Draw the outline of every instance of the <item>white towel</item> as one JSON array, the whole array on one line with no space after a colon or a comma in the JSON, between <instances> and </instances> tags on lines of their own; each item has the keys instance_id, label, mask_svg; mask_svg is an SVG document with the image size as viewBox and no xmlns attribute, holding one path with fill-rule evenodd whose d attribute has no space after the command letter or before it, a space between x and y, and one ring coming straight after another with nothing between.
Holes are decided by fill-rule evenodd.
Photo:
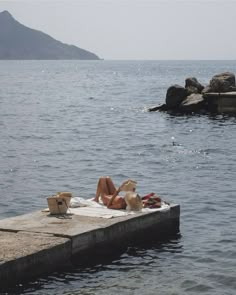
<instances>
[{"instance_id":1,"label":"white towel","mask_svg":"<svg viewBox=\"0 0 236 295\"><path fill-rule=\"evenodd\" d=\"M163 202L161 208L149 209L151 208L144 208L140 211L129 211L120 209L118 210L113 209L109 209L105 206L103 204L99 203L96 202L91 199L84 199L79 197L75 197L71 199L70 207L68 211L73 214L77 215L93 217L110 218L125 216L132 214L137 214L148 213L156 211L166 211L170 209L169 205Z\"/></svg>"}]
</instances>

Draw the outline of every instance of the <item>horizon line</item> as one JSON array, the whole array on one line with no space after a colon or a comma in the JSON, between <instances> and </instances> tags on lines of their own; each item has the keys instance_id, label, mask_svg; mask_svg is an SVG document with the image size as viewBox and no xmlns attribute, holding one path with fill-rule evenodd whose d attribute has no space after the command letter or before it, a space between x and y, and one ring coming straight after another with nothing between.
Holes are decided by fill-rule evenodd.
<instances>
[{"instance_id":1,"label":"horizon line","mask_svg":"<svg viewBox=\"0 0 236 295\"><path fill-rule=\"evenodd\" d=\"M13 59L0 59L0 61L82 61L93 62L112 61L135 61L236 61L236 57L235 59L106 59L102 58L98 59L75 59L32 59L15 59L11 58Z\"/></svg>"}]
</instances>

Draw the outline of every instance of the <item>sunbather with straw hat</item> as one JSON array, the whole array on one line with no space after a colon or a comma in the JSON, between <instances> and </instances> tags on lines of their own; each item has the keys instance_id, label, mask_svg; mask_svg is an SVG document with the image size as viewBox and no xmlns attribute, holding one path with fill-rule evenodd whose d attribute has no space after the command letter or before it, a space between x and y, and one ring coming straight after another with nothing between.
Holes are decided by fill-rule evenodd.
<instances>
[{"instance_id":1,"label":"sunbather with straw hat","mask_svg":"<svg viewBox=\"0 0 236 295\"><path fill-rule=\"evenodd\" d=\"M136 182L132 180L129 179L123 182L119 188L117 190L112 180L109 176L105 177L101 177L98 182L97 187L96 196L94 200L94 201L99 202L99 198L100 196L103 203L107 208L112 209L125 209L127 205L125 199L121 196L117 195L122 191L128 191L135 192L136 186Z\"/></svg>"}]
</instances>

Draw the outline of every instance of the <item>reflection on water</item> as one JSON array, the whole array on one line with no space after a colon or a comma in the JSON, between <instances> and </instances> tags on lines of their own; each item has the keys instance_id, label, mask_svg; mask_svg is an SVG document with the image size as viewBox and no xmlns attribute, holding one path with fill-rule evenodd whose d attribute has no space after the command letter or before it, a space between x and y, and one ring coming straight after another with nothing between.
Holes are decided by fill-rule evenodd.
<instances>
[{"instance_id":1,"label":"reflection on water","mask_svg":"<svg viewBox=\"0 0 236 295\"><path fill-rule=\"evenodd\" d=\"M35 291L38 294L43 294L50 290L50 294L94 294L94 292L104 292L104 288L107 289L105 294L110 294L115 287L121 288L122 284L122 277L126 277L128 280L126 288L132 290L132 280L138 276L138 272L142 273L139 284L144 280L149 277L150 269L156 268L157 273L161 272L161 264L168 259L168 255L176 255L182 253L181 236L177 234L164 240L158 240L154 237L149 236L144 240L134 244L130 244L123 249L112 251L109 249L100 250L98 255L92 255L86 258L81 264L80 257L73 259L73 265L65 267L63 270L44 277L39 278L34 282L18 284L17 288L10 288L3 290L6 292L16 292L28 294ZM67 293L65 286L70 286L70 293ZM50 287L51 284L56 285L56 290ZM113 283L109 283L110 287L106 286L108 281ZM62 286L63 291L59 291Z\"/></svg>"}]
</instances>

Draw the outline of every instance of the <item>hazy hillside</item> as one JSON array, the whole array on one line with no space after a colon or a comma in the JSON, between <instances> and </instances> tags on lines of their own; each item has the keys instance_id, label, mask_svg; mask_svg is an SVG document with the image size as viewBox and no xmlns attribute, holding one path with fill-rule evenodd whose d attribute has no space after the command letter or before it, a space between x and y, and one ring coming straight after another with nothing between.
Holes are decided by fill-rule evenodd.
<instances>
[{"instance_id":1,"label":"hazy hillside","mask_svg":"<svg viewBox=\"0 0 236 295\"><path fill-rule=\"evenodd\" d=\"M12 17L8 11L4 11L0 13L0 59L69 59L94 60L99 59L98 56L90 52L72 45L68 45L54 39L48 35L44 33L27 27L21 24Z\"/></svg>"}]
</instances>

